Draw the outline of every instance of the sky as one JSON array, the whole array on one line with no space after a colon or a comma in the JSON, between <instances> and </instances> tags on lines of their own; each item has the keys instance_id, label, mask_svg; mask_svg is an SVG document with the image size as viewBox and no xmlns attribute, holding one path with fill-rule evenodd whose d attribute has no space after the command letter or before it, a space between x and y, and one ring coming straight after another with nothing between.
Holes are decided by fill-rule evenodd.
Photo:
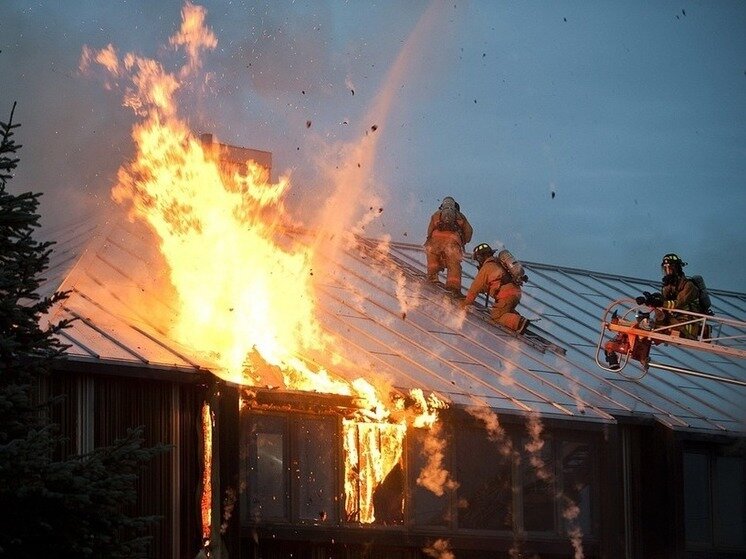
<instances>
[{"instance_id":1,"label":"sky","mask_svg":"<svg viewBox=\"0 0 746 559\"><path fill-rule=\"evenodd\" d=\"M302 223L324 203L333 207L345 194L344 188L331 198L328 169L355 153L354 146L368 145L360 186L351 188L366 235L417 244L424 242L429 217L444 196L454 196L476 232L468 251L481 242L507 248L521 260L650 279L659 279L661 255L674 251L689 263L686 273L704 275L709 287L746 293L746 2L689 2L365 1L233 1L195 1L207 10L206 23L218 38L217 48L205 54L202 78L183 99L182 109L195 133L212 132L221 142L271 151L274 176L289 174L292 185L287 204ZM6 121L14 101L21 162L9 189L43 192L41 211L45 230L53 238L72 224L105 219L113 209L110 194L118 168L135 154L130 130L136 115L122 105L121 93L79 70L82 50L107 47L178 63L167 39L178 29L183 1L3 0L0 11L0 120ZM375 207L371 222L362 214Z\"/></svg>"}]
</instances>

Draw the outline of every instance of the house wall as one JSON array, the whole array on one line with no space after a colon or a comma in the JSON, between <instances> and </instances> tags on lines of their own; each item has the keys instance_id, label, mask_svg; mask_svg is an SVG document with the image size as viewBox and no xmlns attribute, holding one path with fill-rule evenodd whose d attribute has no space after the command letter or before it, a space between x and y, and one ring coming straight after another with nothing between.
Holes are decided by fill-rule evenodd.
<instances>
[{"instance_id":1,"label":"house wall","mask_svg":"<svg viewBox=\"0 0 746 559\"><path fill-rule=\"evenodd\" d=\"M631 524L628 557L642 557L654 559L734 559L746 556L746 440L741 438L672 431L659 424L620 427L631 439L630 497L629 501Z\"/></svg>"},{"instance_id":2,"label":"house wall","mask_svg":"<svg viewBox=\"0 0 746 559\"><path fill-rule=\"evenodd\" d=\"M608 431L615 426L573 422L545 422L539 450L528 452L526 447L532 440L524 417L500 418L506 433L500 441L490 440L482 424L458 410L442 417L444 446L443 467L459 485L438 495L416 483L426 461L422 453L425 430L409 430L400 463L377 489L375 522L360 523L345 506L344 480L351 475L342 465L342 420L332 414L277 408L246 409L240 415L239 453L241 463L240 522L240 557L346 557L428 557L424 549L442 539L458 559L513 556L572 557L582 549L583 557L623 557L618 540L622 515L614 513L619 505L608 471L619 452ZM315 494L306 481L315 479L324 490ZM567 531L580 530L583 536L573 542ZM322 422L315 429L307 428L314 421ZM571 518L575 505L580 507L576 517Z\"/></svg>"},{"instance_id":3,"label":"house wall","mask_svg":"<svg viewBox=\"0 0 746 559\"><path fill-rule=\"evenodd\" d=\"M54 416L70 439L63 453L77 453L110 443L130 427L145 425L146 444L174 444L174 451L157 459L145 472L139 484L137 513L162 515L163 520L153 533L152 557L195 557L201 544L200 503L202 461L200 409L208 401L214 413L213 544L225 558L426 558L425 549L441 539L458 559L540 556L544 559L576 556L565 516L570 501L581 509L573 524L582 531L582 553L585 558L733 559L746 555L743 536L746 531L746 440L672 431L656 423L606 424L544 419L540 449L528 452L525 445L532 441L526 416L499 416L505 435L489 439L482 423L456 409L442 414L443 468L460 486L437 495L416 483L425 462L422 452L425 430L410 430L404 440L404 451L396 467L375 492L376 521L364 524L345 507L343 444L342 420L350 410L329 405L303 404L303 395L284 403L281 392L270 405L240 408L240 390L209 378L184 380L183 376L128 370L67 365L53 374L50 392L65 395ZM262 472L262 462L279 459L279 468ZM542 467L548 475L544 480L536 474Z\"/></svg>"},{"instance_id":4,"label":"house wall","mask_svg":"<svg viewBox=\"0 0 746 559\"><path fill-rule=\"evenodd\" d=\"M112 374L113 367L83 365L67 362L50 376L48 389L50 394L65 397L53 410L53 420L60 425L61 432L70 439L62 452L69 455L86 452L95 447L105 446L124 436L129 428L144 426L145 447L160 444L173 445L172 450L155 458L142 473L137 484L138 499L132 514L157 516L162 518L152 530L151 557L182 559L195 556L201 543L200 532L199 502L201 463L199 450L200 438L200 408L205 392L205 386L198 383L159 378L158 373L128 368L125 374Z\"/></svg>"},{"instance_id":5,"label":"house wall","mask_svg":"<svg viewBox=\"0 0 746 559\"><path fill-rule=\"evenodd\" d=\"M398 496L399 482L390 483L385 497L378 500L375 521L367 525L349 517L344 507L341 429L333 414L312 415L306 410L280 408L242 411L238 442L240 463L240 557L362 558L385 557L429 557L425 549L442 539L458 559L506 557L583 557L587 558L734 559L746 553L746 462L743 439L700 437L691 433L675 432L653 422L602 425L567 421L545 421L540 452L526 452L527 443L532 442L525 417L499 416L505 433L501 441L489 440L483 426L458 411L442 416L444 448L443 467L460 486L437 496L416 483L425 461L421 453L425 430L410 430L404 442L402 501ZM334 493L336 506L318 519L302 511L309 492L301 480L310 478L320 465L325 472L322 485ZM306 416L327 422L317 445L309 444ZM581 545L574 545L567 532L574 527L582 531ZM565 517L572 504L578 505L581 511L572 524ZM279 468L272 472L260 471L269 458ZM332 426L335 442L329 443L328 430ZM702 500L708 503L707 511L700 508Z\"/></svg>"}]
</instances>

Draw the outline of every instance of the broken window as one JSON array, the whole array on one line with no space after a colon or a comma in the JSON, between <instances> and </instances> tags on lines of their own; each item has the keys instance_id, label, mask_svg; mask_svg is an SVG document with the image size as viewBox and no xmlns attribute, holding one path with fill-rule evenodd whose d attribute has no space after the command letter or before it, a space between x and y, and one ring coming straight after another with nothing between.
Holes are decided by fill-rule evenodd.
<instances>
[{"instance_id":1,"label":"broken window","mask_svg":"<svg viewBox=\"0 0 746 559\"><path fill-rule=\"evenodd\" d=\"M398 524L403 522L404 498L404 476L401 463L402 455L404 428L396 424L344 421L345 495L345 513L347 521L365 523Z\"/></svg>"}]
</instances>

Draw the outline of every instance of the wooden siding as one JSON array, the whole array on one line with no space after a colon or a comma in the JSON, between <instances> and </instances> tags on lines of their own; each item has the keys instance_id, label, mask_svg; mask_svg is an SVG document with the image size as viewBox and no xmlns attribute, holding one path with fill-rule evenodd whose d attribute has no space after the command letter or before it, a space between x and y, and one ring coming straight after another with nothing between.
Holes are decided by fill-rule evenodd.
<instances>
[{"instance_id":1,"label":"wooden siding","mask_svg":"<svg viewBox=\"0 0 746 559\"><path fill-rule=\"evenodd\" d=\"M133 513L158 516L162 520L150 531L153 539L148 556L178 559L195 556L201 543L199 497L201 468L199 448L201 433L199 409L206 393L203 385L150 378L137 378L78 372L68 363L63 370L55 371L49 385L49 394L64 397L53 409L52 417L68 440L61 451L65 455L72 455L110 444L125 435L128 428L143 426L146 447L160 443L172 446L170 451L157 457L144 469L137 483L138 501Z\"/></svg>"}]
</instances>

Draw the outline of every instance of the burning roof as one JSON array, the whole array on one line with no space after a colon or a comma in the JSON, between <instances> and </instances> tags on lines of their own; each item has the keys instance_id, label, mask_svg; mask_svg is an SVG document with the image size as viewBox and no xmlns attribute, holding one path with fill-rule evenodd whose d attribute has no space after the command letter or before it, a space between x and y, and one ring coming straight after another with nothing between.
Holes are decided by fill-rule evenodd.
<instances>
[{"instance_id":1,"label":"burning roof","mask_svg":"<svg viewBox=\"0 0 746 559\"><path fill-rule=\"evenodd\" d=\"M425 259L422 247L399 243L379 244L362 238L345 250L323 256L328 275L312 289L320 332L334 340L333 351L310 348L297 352L296 357L314 371L326 371L330 380L347 384L360 377L405 393L415 388L433 392L456 406L482 405L503 413L599 421L628 417L654 419L674 429L745 433L742 410L746 392L743 387L653 370L637 382L597 369L594 359L601 313L610 300L653 287L656 282L535 263L525 263L531 280L525 287L521 312L535 321L531 329L541 334L541 339L520 338L489 323L479 310L461 318L452 299L424 281ZM190 348L165 329L178 314L164 294L168 280L160 273L152 233L140 224L120 222L101 233L61 286L73 292L52 318L75 316L83 318L63 333L71 360L123 362L144 367L223 371L214 355ZM720 356L664 347L657 348L676 364L736 376L744 371L742 363ZM742 319L746 305L745 294L711 290L716 313ZM253 386L286 388L278 367L261 366L254 368L256 378L244 382ZM287 230L285 242L301 242L308 233ZM335 392L320 385L301 388L321 392ZM285 294L291 300L299 294L290 287ZM192 334L198 337L201 329L195 323ZM465 270L475 272L467 261Z\"/></svg>"},{"instance_id":2,"label":"burning roof","mask_svg":"<svg viewBox=\"0 0 746 559\"><path fill-rule=\"evenodd\" d=\"M81 70L102 69L110 81L124 84L124 102L139 118L132 131L136 157L121 166L111 195L128 210L129 223L113 219L60 287L72 290L71 297L57 308L53 320L67 315L81 319L61 334L71 345L68 354L78 360L108 360L158 368L206 369L228 381L245 386L354 396L376 421L390 416L388 394L426 390L438 402L490 408L500 412L608 422L622 416L652 417L673 428L743 432L744 388L652 371L638 382L598 370L593 361L599 315L609 300L653 287L651 282L529 263L525 266L532 280L525 286L522 304L533 323L530 335L519 336L490 324L479 310L467 313L435 287L423 281L424 254L420 246L369 240L353 235L355 214L348 190L366 187L359 160L375 156L375 139L368 149L353 145L351 164L341 173L338 193L325 201L320 223L304 229L286 212L283 201L291 182L287 176L271 181L271 153L258 151L260 161L240 161L242 152L196 138L180 113L176 95L196 77L201 67L200 54L217 46L216 36L205 25L205 9L186 3L180 29L170 39L170 46L183 52L185 61L174 71L157 61L131 53L120 55L113 46L82 51ZM726 376L742 372L742 365L723 357L708 357L670 348L671 357L680 363L705 364ZM713 292L716 306L741 318L744 310L744 295ZM433 402L420 405L426 413Z\"/></svg>"}]
</instances>

